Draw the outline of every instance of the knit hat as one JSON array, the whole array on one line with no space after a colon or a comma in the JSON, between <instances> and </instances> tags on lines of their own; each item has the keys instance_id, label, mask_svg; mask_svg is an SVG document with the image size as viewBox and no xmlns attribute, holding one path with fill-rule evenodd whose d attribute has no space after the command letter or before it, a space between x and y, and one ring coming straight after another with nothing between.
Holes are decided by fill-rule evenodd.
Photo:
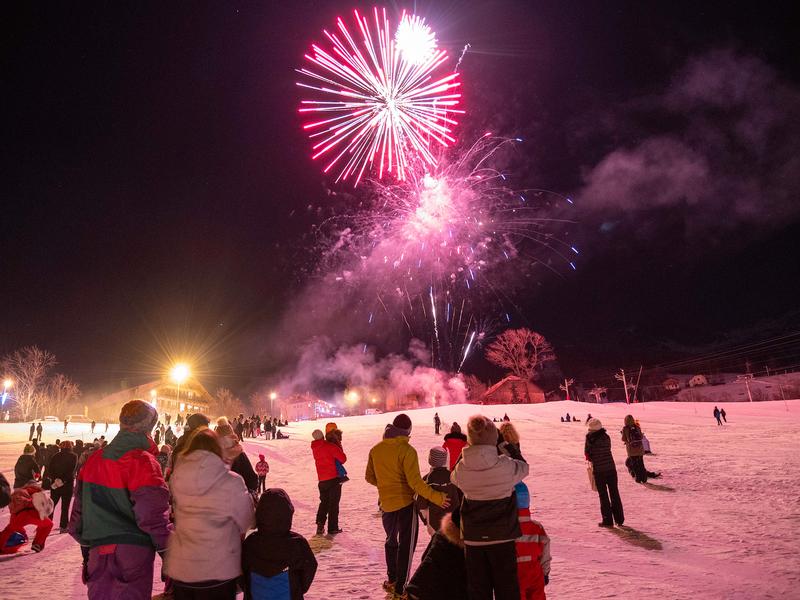
<instances>
[{"instance_id":1,"label":"knit hat","mask_svg":"<svg viewBox=\"0 0 800 600\"><path fill-rule=\"evenodd\" d=\"M461 429L460 425L456 422L453 422L450 429L451 433L461 433Z\"/></svg>"},{"instance_id":2,"label":"knit hat","mask_svg":"<svg viewBox=\"0 0 800 600\"><path fill-rule=\"evenodd\" d=\"M475 415L469 418L467 437L470 445L496 445L498 437L498 433L493 421L482 415Z\"/></svg>"},{"instance_id":3,"label":"knit hat","mask_svg":"<svg viewBox=\"0 0 800 600\"><path fill-rule=\"evenodd\" d=\"M444 448L440 447L432 447L429 451L428 462L431 467L444 467L447 465L448 457L448 453Z\"/></svg>"},{"instance_id":4,"label":"knit hat","mask_svg":"<svg viewBox=\"0 0 800 600\"><path fill-rule=\"evenodd\" d=\"M264 454L260 454L258 455L260 460L263 461L265 460L265 456Z\"/></svg>"},{"instance_id":5,"label":"knit hat","mask_svg":"<svg viewBox=\"0 0 800 600\"><path fill-rule=\"evenodd\" d=\"M412 427L412 423L410 418L406 414L402 413L395 417L392 424L399 429L406 430L410 431Z\"/></svg>"},{"instance_id":6,"label":"knit hat","mask_svg":"<svg viewBox=\"0 0 800 600\"><path fill-rule=\"evenodd\" d=\"M325 429L325 434L326 434L334 430L338 429L337 424L334 422L330 422L326 424Z\"/></svg>"},{"instance_id":7,"label":"knit hat","mask_svg":"<svg viewBox=\"0 0 800 600\"><path fill-rule=\"evenodd\" d=\"M321 430L317 429L312 432L312 438L315 440L321 440L325 437Z\"/></svg>"},{"instance_id":8,"label":"knit hat","mask_svg":"<svg viewBox=\"0 0 800 600\"><path fill-rule=\"evenodd\" d=\"M189 430L193 430L199 427L206 426L207 428L210 424L210 419L205 415L201 413L195 413L187 417L186 422L185 429Z\"/></svg>"},{"instance_id":9,"label":"knit hat","mask_svg":"<svg viewBox=\"0 0 800 600\"><path fill-rule=\"evenodd\" d=\"M72 450L73 448L73 442L69 440L65 440L60 443L60 448L67 450Z\"/></svg>"},{"instance_id":10,"label":"knit hat","mask_svg":"<svg viewBox=\"0 0 800 600\"><path fill-rule=\"evenodd\" d=\"M33 446L30 444L26 444L23 453L26 454L35 454L35 450Z\"/></svg>"},{"instance_id":11,"label":"knit hat","mask_svg":"<svg viewBox=\"0 0 800 600\"><path fill-rule=\"evenodd\" d=\"M527 486L524 482L520 482L515 485L514 489L516 493L516 500L518 509L530 509L530 494L529 490Z\"/></svg>"},{"instance_id":12,"label":"knit hat","mask_svg":"<svg viewBox=\"0 0 800 600\"><path fill-rule=\"evenodd\" d=\"M598 418L593 418L588 421L587 426L589 431L592 432L599 431L603 427L601 422Z\"/></svg>"},{"instance_id":13,"label":"knit hat","mask_svg":"<svg viewBox=\"0 0 800 600\"><path fill-rule=\"evenodd\" d=\"M158 419L158 414L155 408L150 404L141 400L131 400L122 407L119 418L120 422L120 428L124 430L148 434L151 432Z\"/></svg>"}]
</instances>

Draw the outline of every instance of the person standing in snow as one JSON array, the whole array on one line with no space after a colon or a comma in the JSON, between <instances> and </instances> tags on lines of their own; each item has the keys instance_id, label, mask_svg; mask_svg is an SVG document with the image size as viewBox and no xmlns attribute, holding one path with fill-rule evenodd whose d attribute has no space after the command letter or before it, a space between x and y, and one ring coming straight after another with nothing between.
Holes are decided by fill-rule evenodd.
<instances>
[{"instance_id":1,"label":"person standing in snow","mask_svg":"<svg viewBox=\"0 0 800 600\"><path fill-rule=\"evenodd\" d=\"M63 431L62 433L66 434L68 431L69 417L65 418L63 424L64 424Z\"/></svg>"},{"instance_id":2,"label":"person standing in snow","mask_svg":"<svg viewBox=\"0 0 800 600\"><path fill-rule=\"evenodd\" d=\"M370 450L365 475L366 481L378 488L383 527L386 533L385 552L388 579L382 584L385 590L401 597L408 579L410 564L417 541L418 525L414 501L415 493L442 508L449 508L447 496L424 482L420 473L417 451L408 443L412 427L411 419L406 414L399 414L385 429L382 441Z\"/></svg>"},{"instance_id":3,"label":"person standing in snow","mask_svg":"<svg viewBox=\"0 0 800 600\"><path fill-rule=\"evenodd\" d=\"M517 573L516 541L521 535L514 487L528 475L529 465L524 461L497 452L498 432L493 422L483 415L473 415L468 421L468 436L469 444L462 452L462 459L454 468L451 481L465 494L461 509L462 532L464 536L469 595L471 600L491 600L493 592L495 600L516 600L521 597Z\"/></svg>"},{"instance_id":4,"label":"person standing in snow","mask_svg":"<svg viewBox=\"0 0 800 600\"><path fill-rule=\"evenodd\" d=\"M723 407L719 411L719 413L725 423L727 423L726 414L726 412Z\"/></svg>"},{"instance_id":5,"label":"person standing in snow","mask_svg":"<svg viewBox=\"0 0 800 600\"><path fill-rule=\"evenodd\" d=\"M446 449L448 453L449 468L452 471L456 463L460 457L463 449L467 444L467 436L463 434L459 425L457 422L453 422L449 433L444 436L444 440L442 447Z\"/></svg>"},{"instance_id":6,"label":"person standing in snow","mask_svg":"<svg viewBox=\"0 0 800 600\"><path fill-rule=\"evenodd\" d=\"M36 429L35 423L32 422L30 426L29 433L29 442L33 440L35 435Z\"/></svg>"},{"instance_id":7,"label":"person standing in snow","mask_svg":"<svg viewBox=\"0 0 800 600\"><path fill-rule=\"evenodd\" d=\"M641 430L636 423L633 415L627 415L624 420L624 426L621 432L622 440L625 444L628 457L626 461L626 465L637 483L646 483L648 478L660 478L660 473L649 472L645 467L643 458L644 454L644 448Z\"/></svg>"},{"instance_id":8,"label":"person standing in snow","mask_svg":"<svg viewBox=\"0 0 800 600\"><path fill-rule=\"evenodd\" d=\"M424 481L434 489L447 495L449 503L450 510L441 508L422 497L418 497L416 501L417 510L430 535L434 535L440 529L442 518L454 508L460 506L461 500L460 490L451 482L451 474L447 464L448 458L447 451L440 447L434 447L429 450L428 463L431 467L430 472L423 477Z\"/></svg>"},{"instance_id":9,"label":"person standing in snow","mask_svg":"<svg viewBox=\"0 0 800 600\"><path fill-rule=\"evenodd\" d=\"M119 419L120 431L106 447L93 452L80 470L69 525L69 533L82 546L89 548L88 559L84 566L84 580L88 587L88 600L107 600L111 598L124 598L132 600L149 600L152 595L153 576L155 553L165 550L172 527L169 521L169 492L155 457L156 448L149 434L159 418L153 405L140 400L131 400L122 407Z\"/></svg>"},{"instance_id":10,"label":"person standing in snow","mask_svg":"<svg viewBox=\"0 0 800 600\"><path fill-rule=\"evenodd\" d=\"M599 497L602 520L598 525L602 527L613 527L615 522L618 526L624 524L624 510L619 494L617 473L611 449L611 440L599 419L593 418L587 424L588 431L585 442L584 453L586 459L592 463L593 476Z\"/></svg>"},{"instance_id":11,"label":"person standing in snow","mask_svg":"<svg viewBox=\"0 0 800 600\"><path fill-rule=\"evenodd\" d=\"M258 493L261 494L266 490L265 483L266 477L269 472L269 465L265 459L265 454L259 454L259 460L255 466L255 471L257 475L258 479Z\"/></svg>"},{"instance_id":12,"label":"person standing in snow","mask_svg":"<svg viewBox=\"0 0 800 600\"><path fill-rule=\"evenodd\" d=\"M423 554L418 567L405 589L409 600L468 600L464 543L460 528L460 510L457 506L452 513L443 516L439 530L435 532Z\"/></svg>"},{"instance_id":13,"label":"person standing in snow","mask_svg":"<svg viewBox=\"0 0 800 600\"><path fill-rule=\"evenodd\" d=\"M216 600L235 600L237 591L237 579L242 573L241 550L243 537L254 523L254 504L242 478L229 470L223 459L218 434L204 427L193 435L176 464L169 483L172 496L176 527L169 540L164 563L164 572L173 580L175 600L211 599Z\"/></svg>"},{"instance_id":14,"label":"person standing in snow","mask_svg":"<svg viewBox=\"0 0 800 600\"><path fill-rule=\"evenodd\" d=\"M37 434L36 438L38 442L41 442L43 430L42 424L43 423L39 422L36 428L36 432Z\"/></svg>"},{"instance_id":15,"label":"person standing in snow","mask_svg":"<svg viewBox=\"0 0 800 600\"><path fill-rule=\"evenodd\" d=\"M522 600L546 600L545 587L549 582L551 558L550 549L550 541L541 523L532 518L530 508L530 494L528 488L524 482L520 482L515 487L515 491L518 510L518 518L522 535L516 542L517 564L517 572Z\"/></svg>"},{"instance_id":16,"label":"person standing in snow","mask_svg":"<svg viewBox=\"0 0 800 600\"><path fill-rule=\"evenodd\" d=\"M21 488L30 482L38 479L41 469L35 458L35 450L34 446L30 444L26 444L24 448L23 453L18 459L14 468L14 488Z\"/></svg>"},{"instance_id":17,"label":"person standing in snow","mask_svg":"<svg viewBox=\"0 0 800 600\"><path fill-rule=\"evenodd\" d=\"M160 450L156 458L161 468L162 474L166 477L167 470L169 466L172 451L171 448L168 444L163 444L165 445L161 445Z\"/></svg>"},{"instance_id":18,"label":"person standing in snow","mask_svg":"<svg viewBox=\"0 0 800 600\"><path fill-rule=\"evenodd\" d=\"M340 446L325 439L324 434L319 430L313 430L311 448L318 477L319 503L316 519L316 535L323 535L327 520L328 533L333 535L342 531L339 525L339 507L342 490L342 485L339 472L336 465L337 461L343 466L347 459L346 455Z\"/></svg>"},{"instance_id":19,"label":"person standing in snow","mask_svg":"<svg viewBox=\"0 0 800 600\"><path fill-rule=\"evenodd\" d=\"M74 489L74 481L77 468L77 456L73 451L73 443L67 440L61 443L60 451L51 459L47 469L47 473L52 482L51 484L50 497L55 507L61 500L60 527L60 533L66 533L69 519L69 511ZM49 517L53 519L53 513Z\"/></svg>"},{"instance_id":20,"label":"person standing in snow","mask_svg":"<svg viewBox=\"0 0 800 600\"><path fill-rule=\"evenodd\" d=\"M219 417L215 430L219 437L219 442L222 449L223 460L230 466L231 471L240 475L243 479L255 502L256 499L258 486L258 477L249 459L241 446L239 438L225 417Z\"/></svg>"},{"instance_id":21,"label":"person standing in snow","mask_svg":"<svg viewBox=\"0 0 800 600\"><path fill-rule=\"evenodd\" d=\"M287 493L279 488L270 488L261 496L256 511L257 530L245 539L242 552L242 564L244 571L244 582L245 600L302 600L310 588L317 570L317 561L308 542L302 535L291 531L294 508Z\"/></svg>"},{"instance_id":22,"label":"person standing in snow","mask_svg":"<svg viewBox=\"0 0 800 600\"><path fill-rule=\"evenodd\" d=\"M92 419L90 427L91 433L93 436L96 425L96 421Z\"/></svg>"},{"instance_id":23,"label":"person standing in snow","mask_svg":"<svg viewBox=\"0 0 800 600\"><path fill-rule=\"evenodd\" d=\"M343 434L335 422L328 422L325 427L325 440L336 445L343 450L343 446L342 442L343 438ZM347 471L342 463L337 460L335 462L336 468L340 483L346 483L349 479Z\"/></svg>"},{"instance_id":24,"label":"person standing in snow","mask_svg":"<svg viewBox=\"0 0 800 600\"><path fill-rule=\"evenodd\" d=\"M716 405L714 408L713 414L718 426L722 426L721 416L721 412Z\"/></svg>"},{"instance_id":25,"label":"person standing in snow","mask_svg":"<svg viewBox=\"0 0 800 600\"><path fill-rule=\"evenodd\" d=\"M441 420L438 414L438 412L436 412L434 416L435 435L440 435Z\"/></svg>"}]
</instances>

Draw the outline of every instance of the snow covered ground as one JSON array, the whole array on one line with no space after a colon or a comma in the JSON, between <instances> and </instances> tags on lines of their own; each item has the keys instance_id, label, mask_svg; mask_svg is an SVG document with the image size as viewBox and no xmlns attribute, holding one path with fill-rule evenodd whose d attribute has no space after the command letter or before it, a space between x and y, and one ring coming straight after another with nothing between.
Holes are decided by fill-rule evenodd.
<instances>
[{"instance_id":1,"label":"snow covered ground","mask_svg":"<svg viewBox=\"0 0 800 600\"><path fill-rule=\"evenodd\" d=\"M464 425L468 416L483 409L486 415L500 417L507 412L522 434L522 451L532 467L527 482L532 492L534 511L552 539L553 562L548 597L562 599L627 597L639 600L673 598L715 599L800 598L800 471L797 460L800 401L726 405L729 424L717 428L708 403L651 403L632 406L564 403L483 407L468 405L441 406L437 411L447 425L454 420ZM341 524L345 531L332 541L321 537L312 539L321 568L307 598L313 600L333 597L359 599L384 598L379 586L384 577L383 536L375 489L363 480L368 451L380 438L384 426L393 415L340 418L351 481L343 488ZM0 596L4 599L29 598L33 591L66 599L86 597L80 578L79 547L66 535L52 534L43 553L0 559ZM272 466L267 485L286 488L296 507L294 529L312 537L317 497L316 478L309 445L312 430L324 426L324 422L308 422L287 427L292 439L244 442L253 463L262 452ZM598 496L589 487L582 454L585 424L559 422L559 416L567 412L584 420L588 411L602 420L611 436L629 531L600 529ZM656 454L645 459L648 467L665 475L653 485L636 485L624 468L625 452L618 432L628 411L639 418ZM27 438L27 424L0 424L0 468L11 481L14 462ZM433 408L409 412L413 421L412 444L418 449L424 474L428 448L442 443L432 432ZM45 442L61 436L61 423L46 424ZM74 424L75 434L90 438L87 425ZM423 531L416 553L417 561L429 537ZM0 527L8 521L7 509L1 510ZM154 595L163 588L157 580Z\"/></svg>"}]
</instances>

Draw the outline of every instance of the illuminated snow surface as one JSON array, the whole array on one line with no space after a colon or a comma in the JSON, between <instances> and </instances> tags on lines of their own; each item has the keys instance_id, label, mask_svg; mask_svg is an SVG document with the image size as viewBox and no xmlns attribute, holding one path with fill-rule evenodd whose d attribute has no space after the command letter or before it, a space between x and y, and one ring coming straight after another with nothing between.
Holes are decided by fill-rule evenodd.
<instances>
[{"instance_id":1,"label":"illuminated snow surface","mask_svg":"<svg viewBox=\"0 0 800 600\"><path fill-rule=\"evenodd\" d=\"M552 539L553 563L547 597L573 599L622 597L644 599L689 598L739 599L800 597L800 481L797 457L800 401L725 405L730 423L717 428L710 404L654 403L635 405L595 405L561 402L538 405L485 407L458 405L437 408L444 422L465 424L469 415L481 411L500 418L506 411L521 432L523 452L532 467L527 483L532 492L534 512ZM351 481L343 488L341 525L345 532L333 539L311 539L321 567L307 598L311 600L335 597L359 599L383 598L383 536L375 489L362 480L369 448L380 439L384 424L393 418L388 414L337 419L343 434ZM52 534L43 553L0 559L0 596L7 600L57 592L59 598L85 598L85 589L80 580L80 554L77 544L67 535ZM295 506L294 529L312 538L317 500L317 483L309 445L312 430L324 426L324 421L294 424L286 429L292 439L244 442L252 462L263 452L271 466L268 485L287 489ZM589 488L583 457L584 423L559 423L559 416L569 412L584 421L587 411L601 419L612 437L628 531L599 529L599 499ZM626 412L638 417L656 455L645 459L649 468L665 475L653 485L637 486L624 469L625 452L618 433ZM13 465L28 437L26 424L0 424L0 469L12 480ZM412 443L417 449L425 473L428 448L442 443L433 433L433 408L408 412L414 423ZM61 423L47 423L44 438L48 443L61 436ZM70 439L89 438L88 425L72 424ZM415 566L429 538L423 530L416 552ZM8 521L8 509L1 509L0 526ZM154 596L164 589L160 580L154 583Z\"/></svg>"}]
</instances>

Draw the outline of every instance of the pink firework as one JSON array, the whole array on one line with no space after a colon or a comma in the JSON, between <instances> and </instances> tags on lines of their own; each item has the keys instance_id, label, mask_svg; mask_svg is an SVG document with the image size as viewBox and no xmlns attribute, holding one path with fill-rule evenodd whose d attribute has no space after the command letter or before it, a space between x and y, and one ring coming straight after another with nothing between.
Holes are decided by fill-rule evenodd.
<instances>
[{"instance_id":1,"label":"pink firework","mask_svg":"<svg viewBox=\"0 0 800 600\"><path fill-rule=\"evenodd\" d=\"M445 146L455 141L450 132L457 123L453 118L461 95L455 91L460 85L457 72L439 73L448 58L447 52L435 47L435 38L423 21L405 19L402 23L424 28L419 36L401 36L403 40L418 39L428 46L421 52L413 52L404 44L397 44L385 10L375 8L373 25L356 10L353 14L358 25L357 36L352 35L341 18L337 19L338 32L323 31L332 45L328 50L314 44L311 53L305 56L312 66L298 70L309 82L296 84L313 93L313 99L302 99L300 111L318 118L304 125L314 143L314 159L326 157L325 173L338 168L337 182L354 177L357 186L364 173L376 168L378 178L391 173L397 180L405 180L408 167L417 160L433 166L436 162L430 146L435 143Z\"/></svg>"}]
</instances>

